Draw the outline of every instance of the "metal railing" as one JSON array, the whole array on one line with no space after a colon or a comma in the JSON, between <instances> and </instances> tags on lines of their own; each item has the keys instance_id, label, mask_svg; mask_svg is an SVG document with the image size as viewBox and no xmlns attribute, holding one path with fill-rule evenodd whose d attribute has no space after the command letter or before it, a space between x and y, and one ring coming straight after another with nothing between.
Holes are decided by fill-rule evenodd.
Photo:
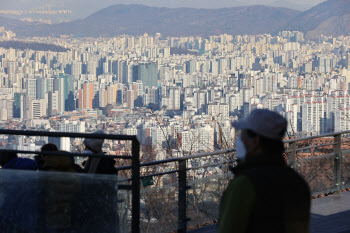
<instances>
[{"instance_id":1,"label":"metal railing","mask_svg":"<svg viewBox=\"0 0 350 233\"><path fill-rule=\"evenodd\" d=\"M285 152L288 156L288 163L291 167L296 168L296 163L312 159L318 159L326 155L321 155L313 157L297 159L298 152L318 148L333 146L334 164L334 168L336 179L336 183L337 191L340 192L342 186L340 185L342 177L341 174L341 144L343 143L350 142L350 140L341 140L348 138L346 134L350 134L350 131L339 132L307 137L284 140L284 144L286 145L286 150ZM140 168L144 167L160 165L174 162L178 163L178 169L164 172L157 173L141 176L141 178L166 175L176 173L178 174L178 225L177 232L186 232L187 227L187 223L190 219L186 215L187 200L186 199L186 191L191 188L187 184L187 171L203 168L212 167L235 162L234 160L218 163L195 167L187 168L187 161L196 158L202 158L217 155L231 153L236 150L233 148L231 149L197 154L189 156L142 163L140 164ZM333 138L333 142L309 146L305 146L301 148L297 147L299 142L306 142L315 139L319 139L322 138ZM117 169L120 170L132 169L132 166L124 166Z\"/></svg>"},{"instance_id":2,"label":"metal railing","mask_svg":"<svg viewBox=\"0 0 350 233\"><path fill-rule=\"evenodd\" d=\"M333 156L334 170L334 174L336 190L337 193L340 193L341 189L347 187L343 187L342 176L342 161L344 157L342 154L342 148L341 146L346 144L346 143L350 142L350 131L342 131L338 132L312 136L302 138L298 138L286 140L284 142L287 146L286 152L288 155L288 160L291 167L296 169L296 163L299 162L316 159L320 159L322 157L328 157ZM324 148L327 147L332 147L328 149L333 152L328 154L324 155L313 156L308 158L297 159L297 153L302 151L314 149L319 148ZM304 142L311 141L315 139L330 139L331 143L326 143L308 146L304 146L300 148L296 147L299 142Z\"/></svg>"},{"instance_id":3,"label":"metal railing","mask_svg":"<svg viewBox=\"0 0 350 233\"><path fill-rule=\"evenodd\" d=\"M178 214L177 232L186 232L187 228L187 223L190 219L187 216L187 190L192 188L188 186L188 178L187 171L210 167L214 167L235 162L234 160L230 160L218 163L214 163L195 167L187 167L187 161L193 159L210 157L211 156L233 153L235 149L230 149L198 154L187 156L167 159L163 160L140 163L140 145L135 135L134 136L99 134L66 133L58 132L32 131L0 130L0 134L13 135L39 136L58 137L91 138L117 140L127 140L132 141L132 156L91 155L76 153L68 153L72 156L85 157L83 156L91 157L93 156L98 157L107 156L110 158L115 158L131 160L131 165L118 167L117 171L132 170L131 177L125 181L131 181L131 185L125 185L125 188L132 191L132 232L140 232L140 180L143 178L173 174L177 174L178 196L177 195ZM323 156L329 158L331 154L334 158L334 174L338 193L342 187L342 145L350 141L348 135L350 131L339 132L308 137L291 139L285 140L287 159L290 166L297 169L299 163L303 161L318 159ZM142 167L156 166L170 163L177 163L177 169L140 176L140 171ZM318 156L298 159L298 153L305 151L326 147L332 147L332 153ZM324 138L331 139L331 143L326 143L314 145L310 145L299 147L301 142L306 142ZM16 150L17 153L24 153L41 154L41 152L33 151L20 151ZM66 155L68 154L63 152L57 153L55 151L55 155L59 154Z\"/></svg>"},{"instance_id":4,"label":"metal railing","mask_svg":"<svg viewBox=\"0 0 350 233\"><path fill-rule=\"evenodd\" d=\"M191 188L191 187L187 185L187 171L216 166L232 163L234 162L233 160L224 162L206 165L188 168L187 165L187 161L192 159L209 157L209 156L225 154L234 152L236 149L229 149L225 150L211 152L196 154L195 155L173 158L156 161L141 163L139 168L143 167L159 165L166 164L174 162L178 163L178 169L164 172L147 175L140 177L143 178L157 176L159 176L176 173L178 174L178 225L177 232L186 232L187 228L187 223L190 219L187 216L187 203L186 194L187 190ZM132 166L123 166L116 169L120 171L125 170L132 169Z\"/></svg>"}]
</instances>

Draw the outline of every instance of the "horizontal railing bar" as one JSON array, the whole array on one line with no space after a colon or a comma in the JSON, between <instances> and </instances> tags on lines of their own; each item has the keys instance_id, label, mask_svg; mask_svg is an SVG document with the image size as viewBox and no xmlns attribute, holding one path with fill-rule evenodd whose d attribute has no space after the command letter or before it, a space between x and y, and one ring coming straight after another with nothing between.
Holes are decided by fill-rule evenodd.
<instances>
[{"instance_id":1,"label":"horizontal railing bar","mask_svg":"<svg viewBox=\"0 0 350 233\"><path fill-rule=\"evenodd\" d=\"M227 153L231 153L235 151L235 149L228 149L226 150L216 151L204 153L201 153L189 156L175 158L163 160L149 162L143 163L139 166L149 166L162 164L172 162L174 162L186 160L197 158L207 157L213 155L218 155Z\"/></svg>"},{"instance_id":2,"label":"horizontal railing bar","mask_svg":"<svg viewBox=\"0 0 350 233\"><path fill-rule=\"evenodd\" d=\"M68 137L89 138L100 139L121 140L125 140L134 141L138 138L134 135L123 135L103 134L85 133L81 133L61 132L54 132L42 131L22 130L8 130L0 129L0 134L13 135L34 136L38 136L59 137Z\"/></svg>"},{"instance_id":3,"label":"horizontal railing bar","mask_svg":"<svg viewBox=\"0 0 350 233\"><path fill-rule=\"evenodd\" d=\"M339 142L333 142L335 143L331 143L325 144L317 145L306 147L297 148L296 151L300 151L314 148L322 147L326 146L339 144ZM340 144L347 142L350 142L350 140L344 140L346 141L341 141ZM294 150L286 150L285 153L289 153L293 151Z\"/></svg>"},{"instance_id":4,"label":"horizontal railing bar","mask_svg":"<svg viewBox=\"0 0 350 233\"><path fill-rule=\"evenodd\" d=\"M146 178L155 176L159 176L163 175L176 173L180 171L178 170L175 170L171 171L159 173L152 174L139 177L142 179L142 178ZM129 179L121 180L124 181L130 181L132 180L130 177Z\"/></svg>"},{"instance_id":5,"label":"horizontal railing bar","mask_svg":"<svg viewBox=\"0 0 350 233\"><path fill-rule=\"evenodd\" d=\"M231 160L233 161L220 162L222 163L209 164L201 166L190 168L186 169L187 171L190 170L196 170L201 168L214 167L220 165L227 164L233 162L235 162L235 160Z\"/></svg>"},{"instance_id":6,"label":"horizontal railing bar","mask_svg":"<svg viewBox=\"0 0 350 233\"><path fill-rule=\"evenodd\" d=\"M212 167L220 165L225 164L232 162L235 162L233 161L227 161L225 162L213 164L210 164L202 166L190 168L186 169L186 171L199 169L202 168L208 167ZM178 170L172 170L174 171L163 172L161 173L157 173L143 176L140 178L144 178L148 177L164 175L169 174L175 173L180 171Z\"/></svg>"},{"instance_id":7,"label":"horizontal railing bar","mask_svg":"<svg viewBox=\"0 0 350 233\"><path fill-rule=\"evenodd\" d=\"M204 153L201 153L190 156L182 157L178 158L180 162L182 160L187 160L196 158L207 157L213 155L218 155L222 154L231 153L237 150L234 148L231 149L228 149L224 150L216 151Z\"/></svg>"},{"instance_id":8,"label":"horizontal railing bar","mask_svg":"<svg viewBox=\"0 0 350 233\"><path fill-rule=\"evenodd\" d=\"M73 153L61 151L53 152L55 151L35 151L17 150L6 150L0 149L0 154L2 151L7 152L11 152L19 154L33 154L52 155L64 156L81 157L85 157L104 158L115 158L128 159L132 159L132 156L127 156L111 155L107 155L103 153L91 154Z\"/></svg>"},{"instance_id":9,"label":"horizontal railing bar","mask_svg":"<svg viewBox=\"0 0 350 233\"><path fill-rule=\"evenodd\" d=\"M140 165L141 167L148 166L163 164L173 162L192 159L197 158L206 157L212 155L218 155L227 153L231 153L235 151L234 147L233 149L224 150L211 152L205 153L196 154L191 156L181 157L163 160L154 161L142 163ZM127 170L132 168L131 164L126 166L118 167L117 170Z\"/></svg>"},{"instance_id":10,"label":"horizontal railing bar","mask_svg":"<svg viewBox=\"0 0 350 233\"><path fill-rule=\"evenodd\" d=\"M186 169L186 171L199 169L201 168L212 167L220 165L230 163L235 161L233 159L232 161L228 161L220 163L210 164L202 166L195 167ZM180 171L178 170L174 170L166 172L151 174L143 176L141 176L141 178L145 178L155 176L159 176L169 174L176 173ZM125 181L129 181L132 179L130 178L131 179L122 180Z\"/></svg>"},{"instance_id":11,"label":"horizontal railing bar","mask_svg":"<svg viewBox=\"0 0 350 233\"><path fill-rule=\"evenodd\" d=\"M298 138L285 140L282 142L287 143L288 143L300 141L313 139L327 137L333 136L341 134L350 134L350 130L346 131L336 132L332 133L324 134L313 136L306 137L302 138Z\"/></svg>"},{"instance_id":12,"label":"horizontal railing bar","mask_svg":"<svg viewBox=\"0 0 350 233\"><path fill-rule=\"evenodd\" d=\"M163 175L176 173L180 171L178 170L174 170L166 172L151 174L143 176L141 176L141 178L145 178L155 176L159 176Z\"/></svg>"},{"instance_id":13,"label":"horizontal railing bar","mask_svg":"<svg viewBox=\"0 0 350 233\"><path fill-rule=\"evenodd\" d=\"M125 166L120 166L116 168L118 171L127 170L132 168L132 165L127 165Z\"/></svg>"},{"instance_id":14,"label":"horizontal railing bar","mask_svg":"<svg viewBox=\"0 0 350 233\"><path fill-rule=\"evenodd\" d=\"M327 144L317 145L306 147L297 148L296 151L300 151L310 149L321 147L332 145L338 144L336 143L329 143Z\"/></svg>"},{"instance_id":15,"label":"horizontal railing bar","mask_svg":"<svg viewBox=\"0 0 350 233\"><path fill-rule=\"evenodd\" d=\"M314 160L322 158L325 158L335 155L335 153L329 153L331 154L320 155L312 157L300 159L297 160L297 162L304 161Z\"/></svg>"}]
</instances>

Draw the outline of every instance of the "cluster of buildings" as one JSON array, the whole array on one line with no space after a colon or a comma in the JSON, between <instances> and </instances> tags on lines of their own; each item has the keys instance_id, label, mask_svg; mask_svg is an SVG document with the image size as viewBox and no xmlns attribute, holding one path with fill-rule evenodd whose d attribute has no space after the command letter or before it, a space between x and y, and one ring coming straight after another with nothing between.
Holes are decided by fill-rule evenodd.
<instances>
[{"instance_id":1,"label":"cluster of buildings","mask_svg":"<svg viewBox=\"0 0 350 233\"><path fill-rule=\"evenodd\" d=\"M16 34L10 30L5 30L5 28L4 27L0 27L0 40L10 40L15 37L16 37Z\"/></svg>"},{"instance_id":2,"label":"cluster of buildings","mask_svg":"<svg viewBox=\"0 0 350 233\"><path fill-rule=\"evenodd\" d=\"M266 34L237 36L227 35L211 36L207 38L195 37L165 37L160 34L136 36L121 36L113 38L29 38L30 41L54 43L68 48L68 52L57 52L9 49L0 48L0 120L4 127L48 130L70 132L93 132L98 128L110 133L137 135L145 148L151 148L156 151L159 158L176 155L181 155L232 147L234 142L234 131L231 126L231 122L242 118L255 108L266 108L278 112L289 120L288 136L302 136L350 129L350 97L349 93L350 73L350 37L341 36L336 38L320 36L317 41L306 41L302 32L281 32L275 36ZM66 150L77 150L81 141L73 140L60 142ZM126 146L124 142L112 142L105 146L111 151L123 151ZM25 139L17 145L25 145ZM174 54L175 49L180 54Z\"/></svg>"}]
</instances>

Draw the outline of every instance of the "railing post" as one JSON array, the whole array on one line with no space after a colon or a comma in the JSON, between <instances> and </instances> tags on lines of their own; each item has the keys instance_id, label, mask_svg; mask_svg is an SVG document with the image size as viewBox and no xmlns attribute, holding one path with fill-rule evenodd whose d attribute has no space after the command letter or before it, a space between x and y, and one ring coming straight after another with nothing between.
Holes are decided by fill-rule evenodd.
<instances>
[{"instance_id":1,"label":"railing post","mask_svg":"<svg viewBox=\"0 0 350 233\"><path fill-rule=\"evenodd\" d=\"M342 181L342 163L341 144L341 134L338 134L334 135L334 171L335 183L335 187L338 193L340 194L341 187Z\"/></svg>"},{"instance_id":2,"label":"railing post","mask_svg":"<svg viewBox=\"0 0 350 233\"><path fill-rule=\"evenodd\" d=\"M178 187L178 228L177 232L180 233L186 232L187 225L186 212L187 205L186 200L186 191L187 187L186 174L187 176L186 160L180 160L179 163Z\"/></svg>"},{"instance_id":3,"label":"railing post","mask_svg":"<svg viewBox=\"0 0 350 233\"><path fill-rule=\"evenodd\" d=\"M292 142L290 142L289 145L288 150L290 150L289 155L289 166L290 166L295 169L296 167L295 168L296 160L296 141Z\"/></svg>"},{"instance_id":4,"label":"railing post","mask_svg":"<svg viewBox=\"0 0 350 233\"><path fill-rule=\"evenodd\" d=\"M139 233L140 231L140 145L138 140L134 139L133 141L132 139L132 233Z\"/></svg>"}]
</instances>

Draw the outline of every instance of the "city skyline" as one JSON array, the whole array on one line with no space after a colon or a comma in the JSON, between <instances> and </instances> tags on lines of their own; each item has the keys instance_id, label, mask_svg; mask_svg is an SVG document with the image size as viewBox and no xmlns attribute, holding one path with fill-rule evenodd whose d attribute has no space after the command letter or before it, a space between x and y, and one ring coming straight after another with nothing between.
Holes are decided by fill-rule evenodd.
<instances>
[{"instance_id":1,"label":"city skyline","mask_svg":"<svg viewBox=\"0 0 350 233\"><path fill-rule=\"evenodd\" d=\"M150 145L158 151L157 155L160 159L171 151L184 154L215 150L220 148L233 146L235 135L230 123L247 116L252 109L265 108L278 112L288 120L288 136L297 137L350 129L347 118L350 114L350 37L331 37L321 36L315 41L307 40L302 32L283 31L274 36L268 34L234 36L226 34L206 37L164 37L159 33L152 35L146 33L141 36L122 36L111 38L30 38L33 42L50 43L70 48L65 52L55 52L0 48L0 74L1 82L0 119L2 123L29 129L36 129L75 132L92 132L101 127L108 133L117 134L137 135L143 145ZM0 34L2 40L16 39L16 34L3 28ZM171 48L178 48L184 51L197 51L196 55L186 54L174 54ZM70 141L66 141L62 148L69 148ZM75 129L68 125L86 125ZM106 125L119 125L111 128ZM63 121L67 126L61 127ZM122 148L117 143L116 148Z\"/></svg>"}]
</instances>

